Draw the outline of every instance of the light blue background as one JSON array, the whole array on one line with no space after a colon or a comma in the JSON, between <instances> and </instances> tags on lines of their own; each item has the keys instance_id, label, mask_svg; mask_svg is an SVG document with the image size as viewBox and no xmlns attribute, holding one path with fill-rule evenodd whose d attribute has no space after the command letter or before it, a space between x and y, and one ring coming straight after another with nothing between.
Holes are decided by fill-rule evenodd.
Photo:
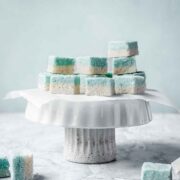
<instances>
[{"instance_id":1,"label":"light blue background","mask_svg":"<svg viewBox=\"0 0 180 180\"><path fill-rule=\"evenodd\" d=\"M111 40L137 40L139 44L140 55L137 58L138 70L145 70L147 74L147 81L148 87L158 89L167 94L174 102L180 108L180 13L180 0L63 0L0 0L0 94L0 99L9 91L17 89L23 89L36 87L37 83L37 74L46 69L48 55L53 54L63 56L77 56L82 55L103 56L107 56L107 43ZM23 111L25 103L23 100L13 101L5 101L0 101L0 112L9 111ZM158 110L163 110L158 106Z\"/></svg>"}]
</instances>

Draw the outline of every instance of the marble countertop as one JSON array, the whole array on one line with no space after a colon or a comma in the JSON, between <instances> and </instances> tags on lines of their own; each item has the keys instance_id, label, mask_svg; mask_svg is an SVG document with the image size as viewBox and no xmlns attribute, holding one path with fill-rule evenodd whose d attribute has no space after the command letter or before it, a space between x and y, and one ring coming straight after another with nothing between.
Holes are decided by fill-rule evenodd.
<instances>
[{"instance_id":1,"label":"marble countertop","mask_svg":"<svg viewBox=\"0 0 180 180\"><path fill-rule=\"evenodd\" d=\"M66 161L63 156L64 134L64 129L61 127L50 125L43 125L30 122L25 119L24 114L0 114L0 151L11 152L26 149L28 149L34 153L34 179L37 180L101 180L140 180L140 174L142 163L146 161L166 163L170 163L180 156L180 115L176 114L153 114L153 121L146 125L140 126L139 127L123 128L116 129L117 156L117 160L111 163L96 165L92 165L78 164Z\"/></svg>"}]
</instances>

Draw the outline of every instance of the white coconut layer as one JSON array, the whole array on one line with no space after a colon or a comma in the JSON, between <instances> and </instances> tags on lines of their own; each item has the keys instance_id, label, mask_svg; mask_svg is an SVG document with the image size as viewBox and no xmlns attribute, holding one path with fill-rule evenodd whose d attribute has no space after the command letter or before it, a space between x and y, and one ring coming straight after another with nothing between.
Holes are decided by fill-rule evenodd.
<instances>
[{"instance_id":1,"label":"white coconut layer","mask_svg":"<svg viewBox=\"0 0 180 180\"><path fill-rule=\"evenodd\" d=\"M25 167L25 171L24 169L25 173L24 171L25 175L25 179L28 180L32 180L33 174L33 156L31 155L26 155L25 157L24 155Z\"/></svg>"},{"instance_id":2,"label":"white coconut layer","mask_svg":"<svg viewBox=\"0 0 180 180\"><path fill-rule=\"evenodd\" d=\"M57 84L50 84L50 91L51 93L64 94L79 94L80 92L80 87L79 85L75 85L70 83L64 84L61 83Z\"/></svg>"},{"instance_id":3,"label":"white coconut layer","mask_svg":"<svg viewBox=\"0 0 180 180\"><path fill-rule=\"evenodd\" d=\"M117 68L113 67L113 73L115 74L119 74L132 73L136 72L137 70L135 65L131 66L127 66L122 68L121 66L121 68Z\"/></svg>"},{"instance_id":4,"label":"white coconut layer","mask_svg":"<svg viewBox=\"0 0 180 180\"><path fill-rule=\"evenodd\" d=\"M114 88L109 86L110 87L105 86L95 85L91 86L87 86L85 92L85 94L91 96L91 95L98 96L113 96L114 94Z\"/></svg>"},{"instance_id":5,"label":"white coconut layer","mask_svg":"<svg viewBox=\"0 0 180 180\"><path fill-rule=\"evenodd\" d=\"M107 67L102 67L104 68L100 67L94 67L90 66L86 65L88 66L82 65L78 65L76 71L78 72L76 73L83 74L88 74L86 75L90 74L95 75L102 74L106 74L107 72Z\"/></svg>"},{"instance_id":6,"label":"white coconut layer","mask_svg":"<svg viewBox=\"0 0 180 180\"><path fill-rule=\"evenodd\" d=\"M56 66L48 65L48 67L47 71L51 73L64 74L73 74L74 70L74 66L73 65L65 66Z\"/></svg>"},{"instance_id":7,"label":"white coconut layer","mask_svg":"<svg viewBox=\"0 0 180 180\"><path fill-rule=\"evenodd\" d=\"M49 84L38 83L38 88L42 90L49 91Z\"/></svg>"},{"instance_id":8,"label":"white coconut layer","mask_svg":"<svg viewBox=\"0 0 180 180\"><path fill-rule=\"evenodd\" d=\"M145 89L145 87L126 87L128 88L122 87L124 88L120 87L115 87L115 94L140 94L144 93Z\"/></svg>"},{"instance_id":9,"label":"white coconut layer","mask_svg":"<svg viewBox=\"0 0 180 180\"><path fill-rule=\"evenodd\" d=\"M109 50L108 52L108 56L109 58L118 57L125 57L137 55L139 54L138 49L134 49L130 50Z\"/></svg>"}]
</instances>

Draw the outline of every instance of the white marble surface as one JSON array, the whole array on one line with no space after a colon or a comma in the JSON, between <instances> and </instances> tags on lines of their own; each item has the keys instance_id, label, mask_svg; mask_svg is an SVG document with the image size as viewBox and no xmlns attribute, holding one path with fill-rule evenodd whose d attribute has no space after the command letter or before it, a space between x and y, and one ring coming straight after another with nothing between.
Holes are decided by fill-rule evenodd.
<instances>
[{"instance_id":1,"label":"white marble surface","mask_svg":"<svg viewBox=\"0 0 180 180\"><path fill-rule=\"evenodd\" d=\"M43 125L30 122L25 119L23 114L0 114L0 151L5 151L8 153L12 151L27 149L31 150L34 154L34 171L35 175L34 179L39 180L107 180L140 180L140 170L143 162L146 161L170 163L177 158L180 157L180 115L176 114L153 114L153 121L148 124L139 127L123 128L116 129L117 156L117 160L108 164L94 165L88 165L72 163L65 160L63 156L64 136L64 129L57 126L47 125Z\"/></svg>"}]
</instances>

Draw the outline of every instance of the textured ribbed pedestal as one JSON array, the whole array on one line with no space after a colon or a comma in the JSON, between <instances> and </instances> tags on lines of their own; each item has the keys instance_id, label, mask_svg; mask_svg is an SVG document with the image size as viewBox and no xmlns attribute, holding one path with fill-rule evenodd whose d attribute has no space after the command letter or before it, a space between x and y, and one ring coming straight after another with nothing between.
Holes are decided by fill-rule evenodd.
<instances>
[{"instance_id":1,"label":"textured ribbed pedestal","mask_svg":"<svg viewBox=\"0 0 180 180\"><path fill-rule=\"evenodd\" d=\"M70 128L66 128L65 131L65 158L70 161L80 163L102 163L109 162L115 160L116 153L115 134L115 129L86 129Z\"/></svg>"}]
</instances>

